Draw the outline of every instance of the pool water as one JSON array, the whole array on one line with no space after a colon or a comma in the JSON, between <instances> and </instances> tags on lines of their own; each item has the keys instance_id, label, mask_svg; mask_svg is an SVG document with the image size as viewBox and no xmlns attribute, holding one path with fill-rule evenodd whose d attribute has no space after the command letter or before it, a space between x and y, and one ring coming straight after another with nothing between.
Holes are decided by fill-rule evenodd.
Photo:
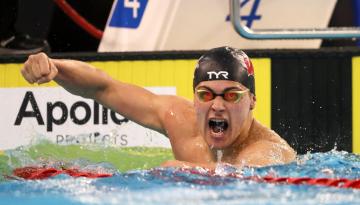
<instances>
[{"instance_id":1,"label":"pool water","mask_svg":"<svg viewBox=\"0 0 360 205\"><path fill-rule=\"evenodd\" d=\"M43 180L9 180L4 177L0 180L0 204L144 204L148 205L157 204L253 204L360 204L360 189L341 188L309 185L295 185L262 183L250 180L225 176L232 173L236 173L245 176L305 177L322 178L341 178L356 179L360 178L360 157L356 155L345 152L332 151L325 153L308 154L299 156L296 162L286 165L257 168L237 168L219 165L214 176L203 174L204 170L199 169L198 173L172 168L158 168L161 161L172 159L171 150L155 148L101 148L74 146L61 146L45 143L23 148L6 151L4 155L0 155L0 170L3 175L10 174L13 167L46 163L62 163L83 166L94 169L101 169L115 174L111 177L95 179L83 178L74 178L64 174ZM76 152L77 159L69 157Z\"/></svg>"}]
</instances>

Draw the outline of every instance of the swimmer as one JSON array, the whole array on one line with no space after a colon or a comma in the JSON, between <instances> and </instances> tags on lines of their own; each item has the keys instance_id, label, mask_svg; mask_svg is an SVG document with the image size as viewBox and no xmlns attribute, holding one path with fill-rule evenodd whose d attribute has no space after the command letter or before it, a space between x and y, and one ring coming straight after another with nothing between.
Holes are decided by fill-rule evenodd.
<instances>
[{"instance_id":1,"label":"swimmer","mask_svg":"<svg viewBox=\"0 0 360 205\"><path fill-rule=\"evenodd\" d=\"M49 82L53 80L73 94L93 99L129 119L139 124L164 134L170 141L175 160L165 162L162 166L191 167L198 166L211 169L215 168L218 161L236 166L263 166L289 163L295 159L296 154L292 148L275 132L259 123L253 116L253 110L256 102L253 66L249 58L243 51L229 47L221 47L209 50L199 59L194 73L193 84L194 98L193 103L178 96L162 95L156 95L141 87L112 79L109 75L87 63L75 60L53 59L42 53L30 55L21 71L24 78L30 83L36 83L40 84Z\"/></svg>"}]
</instances>

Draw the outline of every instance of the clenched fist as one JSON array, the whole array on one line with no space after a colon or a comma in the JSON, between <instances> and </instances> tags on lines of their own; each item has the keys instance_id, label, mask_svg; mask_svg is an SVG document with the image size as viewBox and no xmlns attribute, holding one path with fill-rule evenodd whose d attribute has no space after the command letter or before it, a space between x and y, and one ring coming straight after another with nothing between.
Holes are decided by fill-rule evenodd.
<instances>
[{"instance_id":1,"label":"clenched fist","mask_svg":"<svg viewBox=\"0 0 360 205\"><path fill-rule=\"evenodd\" d=\"M53 79L54 79L58 72L58 70L50 58L44 53L39 53L34 55L30 55L27 60L24 64L24 66L21 70L21 72L23 76L28 82L32 84L35 83L41 84L49 82Z\"/></svg>"}]
</instances>

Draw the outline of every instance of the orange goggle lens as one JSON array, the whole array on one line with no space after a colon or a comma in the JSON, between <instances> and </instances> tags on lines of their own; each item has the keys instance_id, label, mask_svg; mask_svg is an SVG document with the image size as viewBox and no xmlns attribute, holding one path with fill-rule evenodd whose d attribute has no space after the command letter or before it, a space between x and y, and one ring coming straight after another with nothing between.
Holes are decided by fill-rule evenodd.
<instances>
[{"instance_id":1,"label":"orange goggle lens","mask_svg":"<svg viewBox=\"0 0 360 205\"><path fill-rule=\"evenodd\" d=\"M209 90L203 89L198 89L197 91L196 89L196 94L200 101L205 102L211 101L212 100L216 98L214 97L221 96L225 101L229 102L236 103L240 101L246 92L248 92L248 90L238 91L240 90L232 90L226 91L220 94L217 94Z\"/></svg>"}]
</instances>

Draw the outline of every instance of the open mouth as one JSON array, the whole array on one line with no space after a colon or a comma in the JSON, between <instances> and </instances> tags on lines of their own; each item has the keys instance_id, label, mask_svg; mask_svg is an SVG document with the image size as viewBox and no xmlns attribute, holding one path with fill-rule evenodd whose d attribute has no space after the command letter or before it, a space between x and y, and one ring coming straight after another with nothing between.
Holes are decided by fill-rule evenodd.
<instances>
[{"instance_id":1,"label":"open mouth","mask_svg":"<svg viewBox=\"0 0 360 205\"><path fill-rule=\"evenodd\" d=\"M209 122L209 126L211 130L215 133L220 133L226 131L228 127L228 123L227 120L223 119L210 119Z\"/></svg>"}]
</instances>

